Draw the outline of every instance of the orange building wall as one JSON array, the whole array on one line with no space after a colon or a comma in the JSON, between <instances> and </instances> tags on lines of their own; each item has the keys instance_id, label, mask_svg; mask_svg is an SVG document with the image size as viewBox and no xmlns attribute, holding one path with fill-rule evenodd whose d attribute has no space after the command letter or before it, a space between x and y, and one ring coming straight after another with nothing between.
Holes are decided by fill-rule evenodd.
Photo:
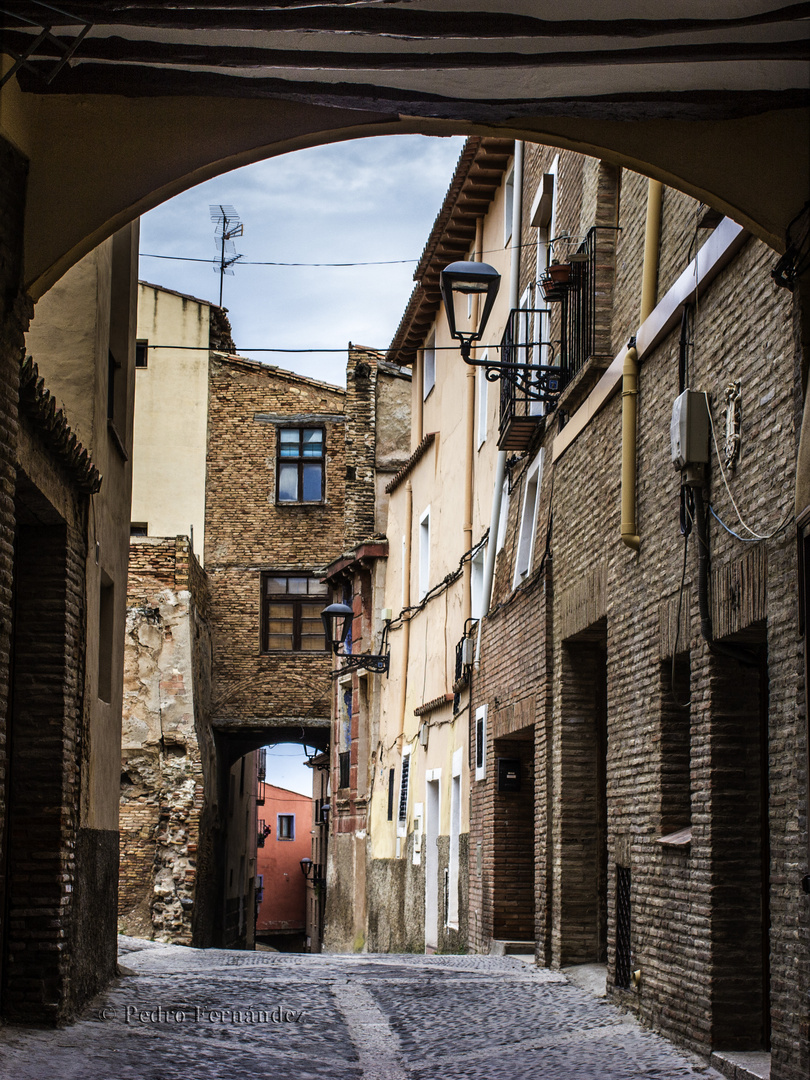
<instances>
[{"instance_id":1,"label":"orange building wall","mask_svg":"<svg viewBox=\"0 0 810 1080\"><path fill-rule=\"evenodd\" d=\"M258 807L258 817L272 830L266 837L264 847L258 847L257 873L262 876L263 897L259 909L256 928L257 934L304 929L306 922L306 881L300 867L300 859L311 856L312 798L266 783L259 783L259 797L264 797L264 805ZM278 817L281 813L295 816L295 834L293 840L278 840Z\"/></svg>"}]
</instances>

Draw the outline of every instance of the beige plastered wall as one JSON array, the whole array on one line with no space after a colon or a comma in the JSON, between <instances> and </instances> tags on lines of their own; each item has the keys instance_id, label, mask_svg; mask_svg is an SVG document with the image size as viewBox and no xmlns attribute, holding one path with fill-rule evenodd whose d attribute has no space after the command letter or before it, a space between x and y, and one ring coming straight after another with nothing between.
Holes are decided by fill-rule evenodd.
<instances>
[{"instance_id":1,"label":"beige plastered wall","mask_svg":"<svg viewBox=\"0 0 810 1080\"><path fill-rule=\"evenodd\" d=\"M101 490L91 498L88 516L88 553L86 571L86 601L87 619L84 702L85 744L83 749L81 823L83 828L110 830L118 829L124 639L131 475L137 266L139 230L137 221L119 231L68 271L38 302L26 343L27 352L33 356L48 387L103 478ZM113 587L111 682L110 701L99 697L100 598L102 584ZM112 349L120 365L116 377L121 403L115 432L109 429L107 414L108 351Z\"/></svg>"},{"instance_id":2,"label":"beige plastered wall","mask_svg":"<svg viewBox=\"0 0 810 1080\"><path fill-rule=\"evenodd\" d=\"M139 286L138 319L138 340L148 342L147 367L136 369L133 484L131 520L148 525L149 536L193 535L194 552L202 564L204 549L204 533L210 304L141 282Z\"/></svg>"},{"instance_id":3,"label":"beige plastered wall","mask_svg":"<svg viewBox=\"0 0 810 1080\"><path fill-rule=\"evenodd\" d=\"M407 832L414 831L414 807L426 803L426 775L440 779L440 835L449 835L454 752L462 750L461 834L469 832L469 726L468 691L462 691L460 712L453 718L452 701L423 716L414 716L414 708L452 691L455 674L455 648L463 633L463 581L461 577L411 619L408 668L403 671L403 629L391 632L391 674L380 686L379 741L384 753L370 804L371 858L405 857L407 846L403 837L397 846L397 820L387 821L387 768L396 767L395 804L399 797L402 751L411 748ZM388 514L389 556L386 567L385 604L397 617L403 606L403 537L408 498L412 497L411 555L409 568L411 605L419 602L420 518L430 509L430 588L456 569L464 552L464 497L466 441L465 405L468 369L450 335L442 308L434 325L436 352L434 387L424 400L420 352L412 383L412 449L418 444L420 433L438 432L436 439L405 481L391 493ZM484 380L483 368L476 368L472 540L475 545L489 527L497 446L499 391L497 382L487 386L487 438L478 447L478 396ZM501 183L484 221L482 248L483 259L496 267L503 279L485 334L484 344L499 343L508 317L510 248L504 241L505 184ZM428 723L427 747L419 742L421 724ZM401 684L406 680L404 717L400 714Z\"/></svg>"}]
</instances>

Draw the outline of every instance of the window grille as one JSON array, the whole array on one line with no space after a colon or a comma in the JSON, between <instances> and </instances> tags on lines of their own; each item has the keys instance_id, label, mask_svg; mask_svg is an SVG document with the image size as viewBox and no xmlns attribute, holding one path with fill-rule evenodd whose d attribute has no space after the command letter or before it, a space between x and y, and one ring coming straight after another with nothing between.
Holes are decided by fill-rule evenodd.
<instances>
[{"instance_id":1,"label":"window grille","mask_svg":"<svg viewBox=\"0 0 810 1080\"><path fill-rule=\"evenodd\" d=\"M402 766L398 820L401 824L407 821L407 817L408 784L410 761L410 756L403 757Z\"/></svg>"}]
</instances>

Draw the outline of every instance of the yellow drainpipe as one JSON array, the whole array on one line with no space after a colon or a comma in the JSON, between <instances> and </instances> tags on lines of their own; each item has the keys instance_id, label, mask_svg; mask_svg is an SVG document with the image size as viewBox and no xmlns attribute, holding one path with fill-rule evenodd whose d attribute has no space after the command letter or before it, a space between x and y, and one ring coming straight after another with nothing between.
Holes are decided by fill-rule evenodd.
<instances>
[{"instance_id":1,"label":"yellow drainpipe","mask_svg":"<svg viewBox=\"0 0 810 1080\"><path fill-rule=\"evenodd\" d=\"M463 537L463 551L467 553L472 547L473 523L473 497L475 441L475 410L476 368L467 365L465 385L465 409L466 429ZM471 560L466 560L463 566L462 593L462 618L465 626L472 613L471 593L472 587L472 571ZM479 217L476 221L476 233L474 249L474 259L482 262L483 236L483 218ZM473 325L477 325L478 319L479 295L473 293L472 302L473 307L472 314ZM480 370L478 378L482 377Z\"/></svg>"},{"instance_id":2,"label":"yellow drainpipe","mask_svg":"<svg viewBox=\"0 0 810 1080\"><path fill-rule=\"evenodd\" d=\"M405 518L403 534L405 539L402 568L403 576L403 608L407 608L410 604L411 548L412 516L412 485L409 478L405 486ZM401 656L401 671L398 708L399 722L398 741L403 738L405 726L405 714L407 694L409 655L410 621L406 618L402 626L402 635L400 644Z\"/></svg>"},{"instance_id":3,"label":"yellow drainpipe","mask_svg":"<svg viewBox=\"0 0 810 1080\"><path fill-rule=\"evenodd\" d=\"M638 383L638 352L632 343L626 353L623 369L622 396L622 454L621 477L621 541L632 550L638 551L640 544L639 529L636 517L636 438ZM659 181L649 179L648 192L640 319L642 325L656 306L661 214L663 186Z\"/></svg>"}]
</instances>

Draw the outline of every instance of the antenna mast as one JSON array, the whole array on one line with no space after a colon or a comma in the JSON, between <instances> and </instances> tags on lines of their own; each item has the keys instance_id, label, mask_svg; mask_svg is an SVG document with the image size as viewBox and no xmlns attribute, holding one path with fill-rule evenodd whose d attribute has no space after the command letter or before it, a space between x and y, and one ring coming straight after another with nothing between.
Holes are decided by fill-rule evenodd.
<instances>
[{"instance_id":1,"label":"antenna mast","mask_svg":"<svg viewBox=\"0 0 810 1080\"><path fill-rule=\"evenodd\" d=\"M223 280L225 274L233 276L231 266L241 258L242 254L237 254L233 238L243 235L243 225L234 207L229 204L209 205L211 221L216 224L215 241L219 249L219 254L214 263L214 271L219 271L220 277L220 285L219 306L222 307L223 299Z\"/></svg>"}]
</instances>

